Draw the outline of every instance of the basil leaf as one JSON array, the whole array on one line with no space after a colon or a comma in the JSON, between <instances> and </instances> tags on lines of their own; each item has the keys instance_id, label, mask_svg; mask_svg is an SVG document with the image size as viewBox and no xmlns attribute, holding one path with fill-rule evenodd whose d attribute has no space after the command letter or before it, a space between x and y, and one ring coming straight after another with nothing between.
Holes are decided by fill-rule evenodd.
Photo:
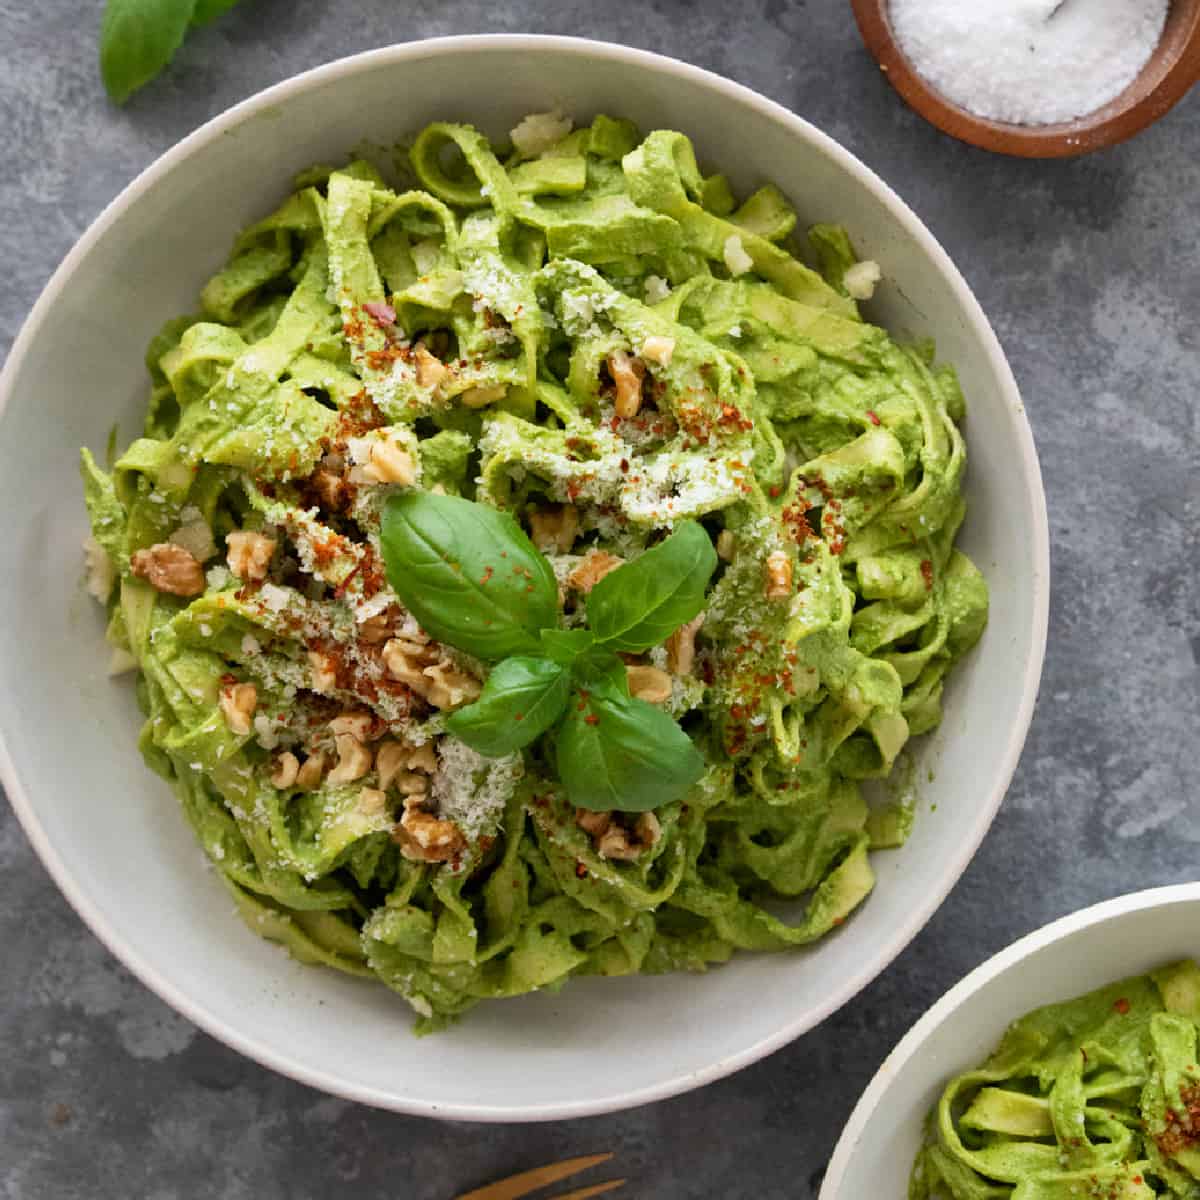
<instances>
[{"instance_id":1,"label":"basil leaf","mask_svg":"<svg viewBox=\"0 0 1200 1200\"><path fill-rule=\"evenodd\" d=\"M707 584L717 565L717 556L707 533L696 521L684 521L659 545L601 578L588 595L586 605L589 624L598 641L616 650L640 652L659 644L703 609Z\"/></svg>"},{"instance_id":2,"label":"basil leaf","mask_svg":"<svg viewBox=\"0 0 1200 1200\"><path fill-rule=\"evenodd\" d=\"M488 757L499 757L523 748L547 730L564 713L570 690L570 674L564 667L545 658L511 657L501 662L491 673L478 701L451 714L445 728L477 752Z\"/></svg>"},{"instance_id":3,"label":"basil leaf","mask_svg":"<svg viewBox=\"0 0 1200 1200\"><path fill-rule=\"evenodd\" d=\"M100 70L105 87L115 103L123 104L134 91L146 84L165 68L184 39L196 8L196 0L108 0L101 22L100 37Z\"/></svg>"},{"instance_id":4,"label":"basil leaf","mask_svg":"<svg viewBox=\"0 0 1200 1200\"><path fill-rule=\"evenodd\" d=\"M595 647L577 656L572 666L572 674L581 691L618 699L629 697L628 677L626 665L616 654L600 647Z\"/></svg>"},{"instance_id":5,"label":"basil leaf","mask_svg":"<svg viewBox=\"0 0 1200 1200\"><path fill-rule=\"evenodd\" d=\"M705 769L704 759L686 735L666 712L640 700L576 694L572 697L557 742L557 769L572 804L590 810L643 812L679 799L699 780Z\"/></svg>"},{"instance_id":6,"label":"basil leaf","mask_svg":"<svg viewBox=\"0 0 1200 1200\"><path fill-rule=\"evenodd\" d=\"M542 629L540 636L542 651L547 657L565 667L570 668L579 656L589 650L595 644L595 638L591 631L584 629L563 630L559 629Z\"/></svg>"},{"instance_id":7,"label":"basil leaf","mask_svg":"<svg viewBox=\"0 0 1200 1200\"><path fill-rule=\"evenodd\" d=\"M192 24L196 26L207 24L222 15L236 4L239 0L196 0L195 10L192 17Z\"/></svg>"},{"instance_id":8,"label":"basil leaf","mask_svg":"<svg viewBox=\"0 0 1200 1200\"><path fill-rule=\"evenodd\" d=\"M395 592L427 633L439 640L488 661L540 650L539 630L556 625L558 615L557 584L551 567L510 515L464 499L417 490L392 495L383 511L381 540L388 579Z\"/></svg>"}]
</instances>

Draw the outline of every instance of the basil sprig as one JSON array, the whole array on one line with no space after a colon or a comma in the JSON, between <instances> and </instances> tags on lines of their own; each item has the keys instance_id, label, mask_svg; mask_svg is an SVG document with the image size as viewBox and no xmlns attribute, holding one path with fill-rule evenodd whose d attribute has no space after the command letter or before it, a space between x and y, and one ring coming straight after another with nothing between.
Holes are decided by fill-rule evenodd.
<instances>
[{"instance_id":1,"label":"basil sprig","mask_svg":"<svg viewBox=\"0 0 1200 1200\"><path fill-rule=\"evenodd\" d=\"M707 532L694 521L684 521L658 545L604 577L587 596L588 630L558 628L557 584L551 566L509 514L456 497L411 490L390 497L382 517L382 547L389 583L429 635L486 661L496 662L478 700L450 715L446 728L482 755L495 758L525 748L546 733L553 733L556 765L572 804L595 810L647 811L683 796L704 772L704 758L667 712L630 696L625 665L616 651L640 652L660 643L701 611L717 559Z\"/></svg>"}]
</instances>

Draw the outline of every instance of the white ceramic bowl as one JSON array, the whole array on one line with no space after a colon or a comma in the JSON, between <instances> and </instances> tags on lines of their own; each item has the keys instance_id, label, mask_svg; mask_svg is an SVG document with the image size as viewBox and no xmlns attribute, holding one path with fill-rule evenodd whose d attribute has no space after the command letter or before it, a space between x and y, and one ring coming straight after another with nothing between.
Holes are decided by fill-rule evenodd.
<instances>
[{"instance_id":1,"label":"white ceramic bowl","mask_svg":"<svg viewBox=\"0 0 1200 1200\"><path fill-rule=\"evenodd\" d=\"M924 1119L951 1078L979 1064L992 1051L1010 1022L1047 1003L1066 1000L1181 957L1200 958L1200 882L1133 893L1084 909L1036 930L980 965L946 994L913 1027L883 1063L851 1115L827 1169L818 1200L905 1200L909 1170L922 1141Z\"/></svg>"},{"instance_id":2,"label":"white ceramic bowl","mask_svg":"<svg viewBox=\"0 0 1200 1200\"><path fill-rule=\"evenodd\" d=\"M263 92L191 134L133 182L92 225L55 274L17 339L0 382L0 504L7 530L0 545L0 776L32 842L65 894L99 937L153 990L213 1035L271 1067L342 1096L407 1112L477 1120L532 1120L576 1116L655 1100L716 1079L782 1046L843 1005L907 944L958 879L993 818L1016 764L1034 704L1044 648L1048 590L1048 530L1034 446L1014 382L996 338L963 279L925 227L877 177L827 137L788 111L725 79L659 56L583 40L518 36L453 38L391 47L328 65ZM944 727L920 751L923 804L914 836L902 852L877 855L878 891L846 927L808 953L742 958L708 976L575 981L562 994L484 1006L451 1033L421 1041L410 1036L408 1006L383 988L294 964L241 926L201 857L169 791L143 767L134 744L138 718L128 683L105 678L100 613L81 592L79 546L86 529L75 462L79 445L102 448L115 419L125 440L138 429L147 391L141 354L162 319L192 309L199 286L221 263L237 230L278 203L294 170L339 156L364 139L387 145L434 119L465 119L500 135L523 114L556 105L584 120L599 110L691 133L704 160L721 165L741 188L777 181L806 219L844 222L864 255L881 261L888 276L871 313L899 334L936 335L941 354L959 367L970 401L969 517L962 543L992 582L993 608L987 635L949 684Z\"/></svg>"}]
</instances>

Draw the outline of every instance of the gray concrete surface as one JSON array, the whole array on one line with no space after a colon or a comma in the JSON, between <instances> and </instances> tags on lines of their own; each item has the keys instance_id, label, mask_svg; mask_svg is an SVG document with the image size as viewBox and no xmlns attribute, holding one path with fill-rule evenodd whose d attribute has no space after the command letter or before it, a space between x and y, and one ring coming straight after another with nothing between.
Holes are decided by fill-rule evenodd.
<instances>
[{"instance_id":1,"label":"gray concrete surface","mask_svg":"<svg viewBox=\"0 0 1200 1200\"><path fill-rule=\"evenodd\" d=\"M925 1007L979 961L1024 932L1072 909L1138 887L1194 879L1200 871L1197 522L1197 394L1200 390L1200 250L1193 197L1200 193L1200 96L1130 144L1077 162L1031 163L995 158L948 141L903 108L864 53L842 0L651 0L640 6L450 0L428 9L392 1L250 0L187 44L173 69L121 112L106 105L94 64L100 0L0 1L0 265L0 346L6 348L53 267L97 212L133 175L194 126L262 87L331 58L394 41L459 32L540 30L621 40L697 62L758 89L821 125L877 169L925 217L977 290L1011 356L1038 440L1050 504L1055 578L1049 649L1039 709L1016 782L988 841L937 917L893 967L840 1015L763 1063L698 1093L622 1115L536 1127L470 1127L403 1118L336 1101L269 1073L198 1032L135 982L86 931L43 872L7 806L0 805L0 1190L3 1200L250 1200L331 1198L440 1200L501 1173L596 1149L614 1149L635 1197L811 1197L846 1115L882 1058Z\"/></svg>"}]
</instances>

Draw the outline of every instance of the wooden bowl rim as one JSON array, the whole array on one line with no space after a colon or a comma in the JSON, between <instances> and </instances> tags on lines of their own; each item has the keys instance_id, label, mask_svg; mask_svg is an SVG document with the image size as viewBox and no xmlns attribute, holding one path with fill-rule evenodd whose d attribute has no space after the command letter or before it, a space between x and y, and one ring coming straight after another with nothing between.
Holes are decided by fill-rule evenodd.
<instances>
[{"instance_id":1,"label":"wooden bowl rim","mask_svg":"<svg viewBox=\"0 0 1200 1200\"><path fill-rule=\"evenodd\" d=\"M951 100L920 76L893 36L887 12L890 0L850 0L863 41L894 88L913 109L933 125L957 139L994 152L1027 158L1059 158L1076 156L1127 140L1167 113L1200 78L1200 0L1171 0L1164 36L1143 70L1117 97L1093 113L1072 121L1032 126L997 121L976 115ZM1161 69L1164 54L1171 60L1156 84L1144 92L1138 86L1148 72Z\"/></svg>"}]
</instances>

